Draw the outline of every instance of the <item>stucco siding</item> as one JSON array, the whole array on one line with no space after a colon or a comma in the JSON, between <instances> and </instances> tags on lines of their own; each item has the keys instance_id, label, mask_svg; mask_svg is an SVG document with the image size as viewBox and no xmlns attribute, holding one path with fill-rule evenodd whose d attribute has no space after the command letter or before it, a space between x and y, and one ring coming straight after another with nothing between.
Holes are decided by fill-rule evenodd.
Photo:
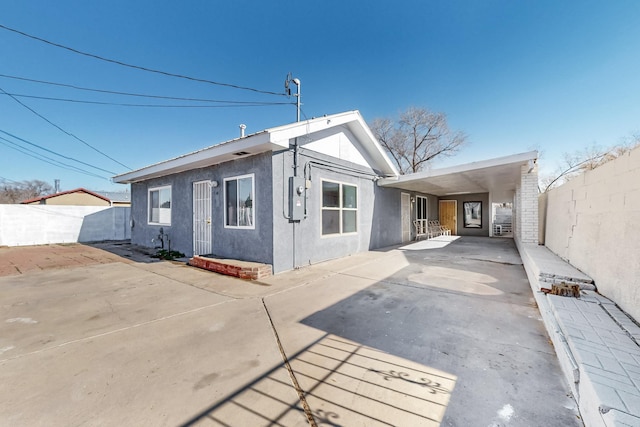
<instances>
[{"instance_id":1,"label":"stucco siding","mask_svg":"<svg viewBox=\"0 0 640 427\"><path fill-rule=\"evenodd\" d=\"M271 153L262 154L231 162L226 162L218 166L218 175L216 179L221 183L214 191L213 208L215 215L213 243L213 252L215 256L237 258L245 260L273 264L273 230L272 223L273 197L271 159ZM223 179L246 174L255 174L255 229L233 229L224 227L223 206L224 206Z\"/></svg>"},{"instance_id":2,"label":"stucco siding","mask_svg":"<svg viewBox=\"0 0 640 427\"><path fill-rule=\"evenodd\" d=\"M271 157L269 152L204 168L192 170L132 184L132 214L133 218L132 243L147 247L159 246L158 236L161 227L171 242L171 249L180 251L191 257L193 253L193 183L206 180L217 181L219 185L211 189L212 209L211 226L213 255L221 257L233 257L256 262L272 263L272 230L271 223L272 201L271 174ZM254 197L255 217L255 229L242 229L224 228L224 179L247 174L254 174L255 193ZM153 188L171 185L171 225L153 225L148 223L148 189Z\"/></svg>"},{"instance_id":3,"label":"stucco siding","mask_svg":"<svg viewBox=\"0 0 640 427\"><path fill-rule=\"evenodd\" d=\"M310 179L310 188L306 190L306 218L294 223L288 219L288 177L293 175L293 153L287 150L273 155L273 198L274 233L277 237L274 242L274 271L278 272L383 246L399 243L401 238L400 225L400 190L394 189L378 188L374 180L375 175L371 169L352 163L321 154L301 149L298 172L300 176ZM327 180L357 186L357 233L322 236L322 180Z\"/></svg>"},{"instance_id":4,"label":"stucco siding","mask_svg":"<svg viewBox=\"0 0 640 427\"><path fill-rule=\"evenodd\" d=\"M401 197L402 191L398 189L380 187L375 184L373 194L373 199L371 227L370 229L371 235L368 249L375 249L401 243L402 239L401 208ZM412 210L412 220L415 215L415 210ZM413 226L411 226L412 231L413 233Z\"/></svg>"},{"instance_id":5,"label":"stucco siding","mask_svg":"<svg viewBox=\"0 0 640 427\"><path fill-rule=\"evenodd\" d=\"M457 201L457 235L464 236L489 236L491 208L489 205L489 193L479 193L477 194L470 194L446 196L441 197L440 200L453 200ZM481 213L482 221L482 228L464 228L464 202L478 202L478 201L482 203Z\"/></svg>"}]
</instances>

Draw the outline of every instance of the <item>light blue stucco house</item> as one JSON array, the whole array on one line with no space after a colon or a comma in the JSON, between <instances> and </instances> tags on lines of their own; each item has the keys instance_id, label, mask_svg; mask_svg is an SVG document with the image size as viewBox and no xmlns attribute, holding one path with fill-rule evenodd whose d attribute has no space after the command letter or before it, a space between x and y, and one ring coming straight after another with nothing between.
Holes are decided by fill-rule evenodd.
<instances>
[{"instance_id":1,"label":"light blue stucco house","mask_svg":"<svg viewBox=\"0 0 640 427\"><path fill-rule=\"evenodd\" d=\"M456 234L492 236L489 204L493 187L482 185L484 175L509 181L507 185L499 185L493 193L512 203L521 179L521 170L535 157L535 152L474 164L438 175L437 171L400 176L357 110L267 129L114 177L114 182L131 184L132 204L132 243L153 248L160 230L171 240L171 248L189 255L208 255L271 264L275 273L358 252L402 243L414 239L414 219L438 219L442 201L467 200L484 203L484 221L478 220L474 228L456 227ZM457 184L470 186L465 174L474 173L479 184L460 191ZM434 185L445 176L450 184ZM463 206L456 203L456 209L462 216Z\"/></svg>"}]
</instances>

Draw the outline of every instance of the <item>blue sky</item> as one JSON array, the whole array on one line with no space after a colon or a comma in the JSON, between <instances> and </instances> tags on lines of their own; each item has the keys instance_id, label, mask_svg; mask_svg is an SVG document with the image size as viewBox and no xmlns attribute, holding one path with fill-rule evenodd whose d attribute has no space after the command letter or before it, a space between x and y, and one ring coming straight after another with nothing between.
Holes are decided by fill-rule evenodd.
<instances>
[{"instance_id":1,"label":"blue sky","mask_svg":"<svg viewBox=\"0 0 640 427\"><path fill-rule=\"evenodd\" d=\"M181 2L133 1L88 2L82 1L30 2L7 0L0 3L0 25L89 53L153 69L280 93L288 71L302 81L303 114L308 117L359 109L367 121L395 115L412 105L447 113L451 128L468 133L469 145L458 156L433 164L435 168L537 149L543 150L542 168L551 170L562 153L593 144L612 145L640 130L640 1L367 1L185 1ZM295 121L294 105L210 108L140 108L17 98L50 121L123 164L134 169L238 136L238 124L246 123L248 133ZM0 28L0 74L107 90L168 96L238 101L291 102L295 99L158 75L85 57ZM12 142L0 139L0 180L61 179L62 189L118 190L126 188L105 179L128 170L46 122L8 96L0 93L0 132L0 136ZM195 102L144 99L88 92L0 77L0 88L8 93L118 103L203 105ZM16 144L42 152L14 136L101 169L57 158L103 177L94 177L53 166L12 149Z\"/></svg>"}]
</instances>

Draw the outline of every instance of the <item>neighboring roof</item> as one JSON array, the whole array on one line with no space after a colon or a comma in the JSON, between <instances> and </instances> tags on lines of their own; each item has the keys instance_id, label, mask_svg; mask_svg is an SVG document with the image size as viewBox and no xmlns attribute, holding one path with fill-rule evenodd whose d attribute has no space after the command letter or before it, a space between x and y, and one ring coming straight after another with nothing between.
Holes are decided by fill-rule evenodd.
<instances>
[{"instance_id":1,"label":"neighboring roof","mask_svg":"<svg viewBox=\"0 0 640 427\"><path fill-rule=\"evenodd\" d=\"M459 194L480 193L515 190L521 176L521 166L535 162L538 156L537 150L524 153L486 160L445 168L404 175L394 178L380 179L377 184L384 187L391 187L441 196Z\"/></svg>"},{"instance_id":2,"label":"neighboring roof","mask_svg":"<svg viewBox=\"0 0 640 427\"><path fill-rule=\"evenodd\" d=\"M340 126L346 127L361 142L361 147L372 162L372 168L385 176L397 176L398 172L391 162L365 122L358 110L321 117L268 129L249 135L224 142L171 159L113 177L114 182L121 183L132 183L184 171L213 165L239 158L270 151L278 151L289 148L290 139Z\"/></svg>"},{"instance_id":3,"label":"neighboring roof","mask_svg":"<svg viewBox=\"0 0 640 427\"><path fill-rule=\"evenodd\" d=\"M107 198L112 202L121 202L119 203L127 202L131 203L131 193L129 192L118 192L102 191L98 191L100 192L95 192Z\"/></svg>"},{"instance_id":4,"label":"neighboring roof","mask_svg":"<svg viewBox=\"0 0 640 427\"><path fill-rule=\"evenodd\" d=\"M106 201L110 203L110 199L102 195L88 190L83 188L79 188L75 189L56 193L27 200L21 202L21 204L29 204L56 197L68 194L76 193L81 192L88 194Z\"/></svg>"}]
</instances>

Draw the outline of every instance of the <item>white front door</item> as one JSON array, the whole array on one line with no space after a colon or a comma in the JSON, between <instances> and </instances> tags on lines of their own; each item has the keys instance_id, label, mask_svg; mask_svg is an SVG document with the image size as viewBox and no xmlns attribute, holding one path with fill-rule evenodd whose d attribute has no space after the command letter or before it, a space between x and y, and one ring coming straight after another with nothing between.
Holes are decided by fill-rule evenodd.
<instances>
[{"instance_id":1,"label":"white front door","mask_svg":"<svg viewBox=\"0 0 640 427\"><path fill-rule=\"evenodd\" d=\"M407 242L411 240L411 219L410 198L410 194L406 193L401 193L401 214L402 236L402 242Z\"/></svg>"},{"instance_id":2,"label":"white front door","mask_svg":"<svg viewBox=\"0 0 640 427\"><path fill-rule=\"evenodd\" d=\"M211 254L212 250L212 239L211 218L212 214L211 193L211 186L210 181L193 182L193 255L204 255Z\"/></svg>"}]
</instances>

